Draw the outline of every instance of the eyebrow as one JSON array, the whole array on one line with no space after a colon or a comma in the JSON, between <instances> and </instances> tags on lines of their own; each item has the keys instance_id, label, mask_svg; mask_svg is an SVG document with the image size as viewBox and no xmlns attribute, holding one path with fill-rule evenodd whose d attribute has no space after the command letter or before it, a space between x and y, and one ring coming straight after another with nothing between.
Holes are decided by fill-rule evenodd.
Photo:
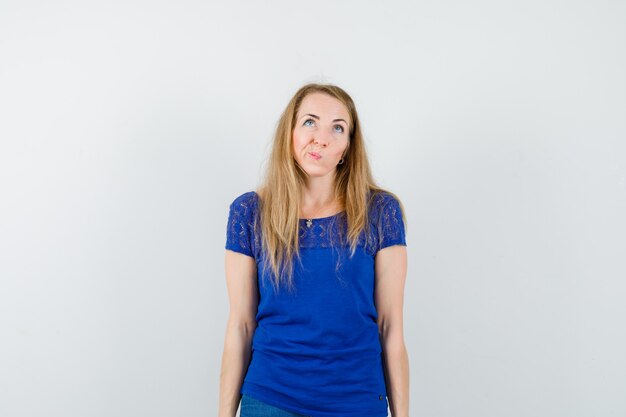
<instances>
[{"instance_id":1,"label":"eyebrow","mask_svg":"<svg viewBox=\"0 0 626 417\"><path fill-rule=\"evenodd\" d=\"M320 117L316 115L308 113L308 114L303 115L301 118L305 116L310 116L318 120L320 120ZM345 125L348 125L348 123L343 119L334 119L333 122L337 122L341 121L347 124Z\"/></svg>"}]
</instances>

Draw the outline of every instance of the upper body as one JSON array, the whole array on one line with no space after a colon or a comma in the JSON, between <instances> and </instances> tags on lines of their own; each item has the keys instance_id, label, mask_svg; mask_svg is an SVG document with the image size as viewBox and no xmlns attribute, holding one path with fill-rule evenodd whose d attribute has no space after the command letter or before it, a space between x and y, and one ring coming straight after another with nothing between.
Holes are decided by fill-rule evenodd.
<instances>
[{"instance_id":1,"label":"upper body","mask_svg":"<svg viewBox=\"0 0 626 417\"><path fill-rule=\"evenodd\" d=\"M408 367L402 329L403 290L406 272L405 228L401 203L392 194L376 186L371 177L354 104L344 91L332 86L308 85L298 91L281 117L264 187L239 195L230 206L226 244L227 254L226 263L232 318L247 333L254 333L251 342L251 358L240 391L281 408L313 417L385 417L388 404L394 416L408 416ZM282 267L291 268L285 281Z\"/></svg>"}]
</instances>

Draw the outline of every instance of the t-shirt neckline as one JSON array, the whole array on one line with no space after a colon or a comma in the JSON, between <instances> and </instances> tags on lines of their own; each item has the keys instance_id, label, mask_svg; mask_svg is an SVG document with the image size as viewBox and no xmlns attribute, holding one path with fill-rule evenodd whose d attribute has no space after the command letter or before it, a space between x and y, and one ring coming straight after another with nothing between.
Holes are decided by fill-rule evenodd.
<instances>
[{"instance_id":1,"label":"t-shirt neckline","mask_svg":"<svg viewBox=\"0 0 626 417\"><path fill-rule=\"evenodd\" d=\"M317 221L327 220L336 217L345 212L345 210L343 210L330 216L323 217L319 218L310 218L312 219L304 218L299 218L300 222L304 222L308 220Z\"/></svg>"}]
</instances>

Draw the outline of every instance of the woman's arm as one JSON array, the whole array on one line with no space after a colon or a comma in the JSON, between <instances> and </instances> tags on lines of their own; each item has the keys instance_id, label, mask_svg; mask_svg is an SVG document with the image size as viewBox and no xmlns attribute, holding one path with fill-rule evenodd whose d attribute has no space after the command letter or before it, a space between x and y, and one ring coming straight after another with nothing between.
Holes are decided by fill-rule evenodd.
<instances>
[{"instance_id":1,"label":"woman's arm","mask_svg":"<svg viewBox=\"0 0 626 417\"><path fill-rule=\"evenodd\" d=\"M225 268L230 308L229 316L227 325L221 366L220 381L219 417L235 417L241 397L240 391L251 357L251 343L257 324L255 319L258 305L258 292L256 266L255 258L226 249L225 262Z\"/></svg>"},{"instance_id":2,"label":"woman's arm","mask_svg":"<svg viewBox=\"0 0 626 417\"><path fill-rule=\"evenodd\" d=\"M409 417L409 362L403 334L403 309L404 289L407 267L407 257L406 246L400 245L392 245L377 252L375 260L375 302L378 315L379 332L383 354L383 362L390 409L392 417Z\"/></svg>"}]
</instances>

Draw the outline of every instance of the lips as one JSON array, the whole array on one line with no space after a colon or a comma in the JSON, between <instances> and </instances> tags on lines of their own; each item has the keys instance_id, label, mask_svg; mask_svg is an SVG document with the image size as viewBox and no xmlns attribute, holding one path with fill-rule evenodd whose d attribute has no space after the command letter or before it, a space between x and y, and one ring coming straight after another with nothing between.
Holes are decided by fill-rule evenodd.
<instances>
[{"instance_id":1,"label":"lips","mask_svg":"<svg viewBox=\"0 0 626 417\"><path fill-rule=\"evenodd\" d=\"M312 158L316 159L320 159L321 157L321 155L315 152L309 152L309 154Z\"/></svg>"}]
</instances>

